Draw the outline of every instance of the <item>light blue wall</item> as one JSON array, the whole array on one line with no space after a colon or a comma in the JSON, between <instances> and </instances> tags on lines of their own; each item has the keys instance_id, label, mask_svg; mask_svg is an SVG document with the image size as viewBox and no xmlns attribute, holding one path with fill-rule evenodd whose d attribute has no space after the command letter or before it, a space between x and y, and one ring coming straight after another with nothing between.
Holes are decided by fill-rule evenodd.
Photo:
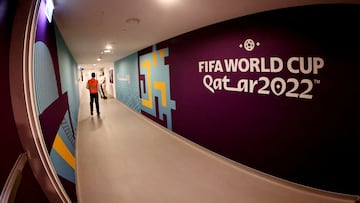
<instances>
[{"instance_id":1,"label":"light blue wall","mask_svg":"<svg viewBox=\"0 0 360 203\"><path fill-rule=\"evenodd\" d=\"M61 81L62 94L63 93L67 92L69 100L69 105L71 116L72 122L75 132L77 128L77 121L80 102L78 82L79 76L78 66L75 60L71 54L62 37L56 26L55 25L55 29L57 48L59 64L59 68Z\"/></svg>"},{"instance_id":2,"label":"light blue wall","mask_svg":"<svg viewBox=\"0 0 360 203\"><path fill-rule=\"evenodd\" d=\"M114 79L116 90L116 98L122 102L136 111L140 112L141 107L140 106L139 87L138 68L138 53L133 54L128 56L122 59L115 62L114 69L115 74Z\"/></svg>"}]
</instances>

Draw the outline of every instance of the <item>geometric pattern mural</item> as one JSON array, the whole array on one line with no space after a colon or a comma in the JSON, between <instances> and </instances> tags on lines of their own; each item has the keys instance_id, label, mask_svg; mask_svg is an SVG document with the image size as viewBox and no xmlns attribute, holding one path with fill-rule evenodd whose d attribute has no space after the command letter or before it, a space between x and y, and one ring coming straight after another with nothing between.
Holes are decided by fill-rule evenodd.
<instances>
[{"instance_id":1,"label":"geometric pattern mural","mask_svg":"<svg viewBox=\"0 0 360 203\"><path fill-rule=\"evenodd\" d=\"M140 80L141 110L166 123L168 129L172 130L172 119L171 110L176 110L175 101L171 99L170 90L170 86L169 65L165 64L165 57L169 56L169 52L168 48L157 50L155 44L152 48L152 52L139 56L140 74Z\"/></svg>"},{"instance_id":2,"label":"geometric pattern mural","mask_svg":"<svg viewBox=\"0 0 360 203\"><path fill-rule=\"evenodd\" d=\"M54 64L50 54L50 52L46 44L40 41L35 43L34 66L34 78L35 94L38 112L45 141L50 153L50 158L58 175L75 184L75 136L74 130L72 127L69 112L68 99L67 94L59 95L56 80L54 69Z\"/></svg>"}]
</instances>

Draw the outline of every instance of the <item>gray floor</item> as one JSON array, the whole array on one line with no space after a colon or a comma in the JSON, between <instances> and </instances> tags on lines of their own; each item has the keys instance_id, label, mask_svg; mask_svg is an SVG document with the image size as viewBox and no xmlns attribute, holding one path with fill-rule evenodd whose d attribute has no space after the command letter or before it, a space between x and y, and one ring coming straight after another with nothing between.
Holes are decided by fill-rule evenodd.
<instances>
[{"instance_id":1,"label":"gray floor","mask_svg":"<svg viewBox=\"0 0 360 203\"><path fill-rule=\"evenodd\" d=\"M291 202L354 202L352 197L348 198L334 194L330 194L295 185L258 172L228 160L194 144L156 124L130 109L117 100L112 98L100 101L101 116L90 116L88 93L82 90L77 137L76 156L76 175L78 199L80 203L110 203L114 202L129 203L212 203L241 202L247 203L266 202L286 203Z\"/></svg>"}]
</instances>

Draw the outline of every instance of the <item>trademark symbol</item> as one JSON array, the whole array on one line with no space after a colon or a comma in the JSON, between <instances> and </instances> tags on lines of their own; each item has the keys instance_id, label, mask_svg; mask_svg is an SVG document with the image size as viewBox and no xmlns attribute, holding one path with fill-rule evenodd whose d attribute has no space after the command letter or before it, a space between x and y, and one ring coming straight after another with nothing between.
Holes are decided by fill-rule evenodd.
<instances>
[{"instance_id":1,"label":"trademark symbol","mask_svg":"<svg viewBox=\"0 0 360 203\"><path fill-rule=\"evenodd\" d=\"M320 84L320 80L318 79L314 79L314 84Z\"/></svg>"}]
</instances>

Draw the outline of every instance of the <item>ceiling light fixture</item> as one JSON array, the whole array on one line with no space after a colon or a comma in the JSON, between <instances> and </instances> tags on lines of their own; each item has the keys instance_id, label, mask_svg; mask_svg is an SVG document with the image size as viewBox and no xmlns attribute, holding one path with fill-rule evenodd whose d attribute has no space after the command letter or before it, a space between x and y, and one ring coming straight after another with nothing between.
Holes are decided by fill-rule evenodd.
<instances>
[{"instance_id":1,"label":"ceiling light fixture","mask_svg":"<svg viewBox=\"0 0 360 203\"><path fill-rule=\"evenodd\" d=\"M140 23L140 19L138 18L129 18L125 20L126 23L131 24L139 24Z\"/></svg>"},{"instance_id":2,"label":"ceiling light fixture","mask_svg":"<svg viewBox=\"0 0 360 203\"><path fill-rule=\"evenodd\" d=\"M168 5L172 5L176 3L177 2L179 1L177 0L158 0L159 3L164 6Z\"/></svg>"},{"instance_id":3,"label":"ceiling light fixture","mask_svg":"<svg viewBox=\"0 0 360 203\"><path fill-rule=\"evenodd\" d=\"M108 44L109 45L106 45L105 49L107 50L111 50L112 49L112 45Z\"/></svg>"},{"instance_id":4,"label":"ceiling light fixture","mask_svg":"<svg viewBox=\"0 0 360 203\"><path fill-rule=\"evenodd\" d=\"M46 3L45 10L45 14L47 18L49 23L51 23L52 19L53 12L54 8L54 4L52 0L47 0Z\"/></svg>"}]
</instances>

